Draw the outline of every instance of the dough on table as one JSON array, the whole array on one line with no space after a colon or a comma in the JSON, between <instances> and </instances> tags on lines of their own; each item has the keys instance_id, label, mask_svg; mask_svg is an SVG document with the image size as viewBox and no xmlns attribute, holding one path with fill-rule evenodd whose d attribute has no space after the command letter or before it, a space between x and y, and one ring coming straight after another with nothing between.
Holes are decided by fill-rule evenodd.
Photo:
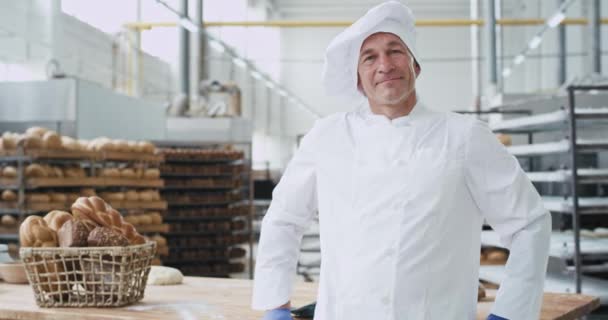
<instances>
[{"instance_id":1,"label":"dough on table","mask_svg":"<svg viewBox=\"0 0 608 320\"><path fill-rule=\"evenodd\" d=\"M170 285L181 284L183 280L183 274L177 269L169 267L161 266L152 266L147 280L147 285Z\"/></svg>"}]
</instances>

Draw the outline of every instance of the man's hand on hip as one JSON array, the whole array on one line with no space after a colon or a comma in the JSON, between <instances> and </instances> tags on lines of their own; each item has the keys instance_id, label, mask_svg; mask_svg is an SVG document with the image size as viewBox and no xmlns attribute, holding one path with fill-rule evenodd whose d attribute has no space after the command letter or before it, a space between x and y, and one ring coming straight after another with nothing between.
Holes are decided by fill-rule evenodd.
<instances>
[{"instance_id":1,"label":"man's hand on hip","mask_svg":"<svg viewBox=\"0 0 608 320\"><path fill-rule=\"evenodd\" d=\"M275 309L267 311L262 319L263 320L293 320L293 318L289 309L281 308L279 309Z\"/></svg>"}]
</instances>

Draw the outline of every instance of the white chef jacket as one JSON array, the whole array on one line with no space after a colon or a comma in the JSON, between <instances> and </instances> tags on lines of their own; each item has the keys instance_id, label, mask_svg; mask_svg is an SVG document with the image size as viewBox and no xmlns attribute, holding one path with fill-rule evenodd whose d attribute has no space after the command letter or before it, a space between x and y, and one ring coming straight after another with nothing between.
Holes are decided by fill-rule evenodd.
<instances>
[{"instance_id":1,"label":"white chef jacket","mask_svg":"<svg viewBox=\"0 0 608 320\"><path fill-rule=\"evenodd\" d=\"M315 316L315 320L416 320L475 319L480 251L480 233L484 218L499 233L504 244L511 249L506 278L501 286L492 313L513 320L538 319L549 247L550 215L543 207L539 196L514 157L510 155L484 123L468 116L430 111L419 102L409 115L391 120L385 116L373 114L367 105L355 111L336 114L318 121L305 137L273 193L273 200L263 222L256 264L252 308L262 310L276 308L290 299L302 235L311 222L315 212L319 212L321 259L320 279Z\"/></svg>"}]
</instances>

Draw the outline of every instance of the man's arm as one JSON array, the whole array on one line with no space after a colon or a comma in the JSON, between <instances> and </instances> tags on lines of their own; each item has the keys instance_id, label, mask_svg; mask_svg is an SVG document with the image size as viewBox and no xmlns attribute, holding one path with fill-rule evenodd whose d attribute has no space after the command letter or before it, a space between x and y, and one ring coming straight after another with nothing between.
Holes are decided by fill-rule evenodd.
<instances>
[{"instance_id":1,"label":"man's arm","mask_svg":"<svg viewBox=\"0 0 608 320\"><path fill-rule=\"evenodd\" d=\"M469 133L466 150L465 159L467 186L480 211L495 231L500 235L502 244L511 251L505 270L506 276L500 286L495 303L492 309L492 314L511 320L526 319L539 319L550 242L551 228L551 216L543 206L542 199L523 171L515 158L500 144L495 136L483 122L475 121Z\"/></svg>"},{"instance_id":2,"label":"man's arm","mask_svg":"<svg viewBox=\"0 0 608 320\"><path fill-rule=\"evenodd\" d=\"M296 270L302 236L311 223L313 216L317 209L314 144L318 142L317 125L303 138L300 147L287 167L279 183L274 190L272 202L262 222L261 233L256 260L252 308L259 310L281 309L285 306L289 307L289 302Z\"/></svg>"}]
</instances>

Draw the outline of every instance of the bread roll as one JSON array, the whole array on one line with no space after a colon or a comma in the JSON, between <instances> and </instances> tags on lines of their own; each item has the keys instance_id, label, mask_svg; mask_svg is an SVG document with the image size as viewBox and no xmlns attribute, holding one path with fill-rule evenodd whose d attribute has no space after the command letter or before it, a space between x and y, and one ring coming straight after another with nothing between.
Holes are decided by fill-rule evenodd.
<instances>
[{"instance_id":1,"label":"bread roll","mask_svg":"<svg viewBox=\"0 0 608 320\"><path fill-rule=\"evenodd\" d=\"M43 137L43 135L49 131L49 129L42 127L31 127L27 129L25 133L28 135L35 136L37 136L41 138Z\"/></svg>"},{"instance_id":2,"label":"bread roll","mask_svg":"<svg viewBox=\"0 0 608 320\"><path fill-rule=\"evenodd\" d=\"M42 137L42 145L44 148L51 149L61 149L62 147L62 140L61 138L56 132L52 131L47 131Z\"/></svg>"},{"instance_id":3,"label":"bread roll","mask_svg":"<svg viewBox=\"0 0 608 320\"><path fill-rule=\"evenodd\" d=\"M2 193L1 197L3 201L11 202L16 201L17 201L17 194L11 190L4 190Z\"/></svg>"},{"instance_id":4,"label":"bread roll","mask_svg":"<svg viewBox=\"0 0 608 320\"><path fill-rule=\"evenodd\" d=\"M121 233L111 228L105 227L97 227L91 231L88 236L87 241L88 246L93 247L103 247L124 246L128 246L129 242L127 238Z\"/></svg>"},{"instance_id":5,"label":"bread roll","mask_svg":"<svg viewBox=\"0 0 608 320\"><path fill-rule=\"evenodd\" d=\"M88 244L88 239L89 235L96 227L94 223L89 220L73 219L66 221L58 231L58 242L60 247L86 247Z\"/></svg>"},{"instance_id":6,"label":"bread roll","mask_svg":"<svg viewBox=\"0 0 608 320\"><path fill-rule=\"evenodd\" d=\"M80 191L80 195L86 197L93 197L97 196L95 189L91 188L82 188Z\"/></svg>"},{"instance_id":7,"label":"bread roll","mask_svg":"<svg viewBox=\"0 0 608 320\"><path fill-rule=\"evenodd\" d=\"M152 212L154 213L148 213L148 215L151 219L151 224L156 225L162 224L162 216L161 214L157 212Z\"/></svg>"},{"instance_id":8,"label":"bread roll","mask_svg":"<svg viewBox=\"0 0 608 320\"><path fill-rule=\"evenodd\" d=\"M115 168L105 168L101 170L101 174L99 174L103 177L114 178L118 178L121 176L120 171L119 169Z\"/></svg>"},{"instance_id":9,"label":"bread roll","mask_svg":"<svg viewBox=\"0 0 608 320\"><path fill-rule=\"evenodd\" d=\"M124 168L126 169L122 169L120 172L121 177L126 178L131 178L131 179L136 177L136 174L134 170L130 168Z\"/></svg>"},{"instance_id":10,"label":"bread roll","mask_svg":"<svg viewBox=\"0 0 608 320\"><path fill-rule=\"evenodd\" d=\"M11 166L8 166L4 167L2 172L2 176L6 178L16 178L17 176L17 170L15 167Z\"/></svg>"},{"instance_id":11,"label":"bread roll","mask_svg":"<svg viewBox=\"0 0 608 320\"><path fill-rule=\"evenodd\" d=\"M155 151L155 146L151 143L147 141L140 141L142 142L138 142L138 149L141 152L149 154L153 154Z\"/></svg>"},{"instance_id":12,"label":"bread roll","mask_svg":"<svg viewBox=\"0 0 608 320\"><path fill-rule=\"evenodd\" d=\"M498 262L502 262L506 261L508 257L507 253L501 250L494 250L492 251L491 251L486 254L486 258L491 261Z\"/></svg>"},{"instance_id":13,"label":"bread roll","mask_svg":"<svg viewBox=\"0 0 608 320\"><path fill-rule=\"evenodd\" d=\"M60 193L54 193L54 192L49 194L50 198L51 198L51 202L56 203L64 203L68 202L68 198L66 194Z\"/></svg>"},{"instance_id":14,"label":"bread roll","mask_svg":"<svg viewBox=\"0 0 608 320\"><path fill-rule=\"evenodd\" d=\"M71 167L67 168L64 168L63 173L64 177L69 178L81 178L86 177L86 173L83 168L79 167Z\"/></svg>"},{"instance_id":15,"label":"bread roll","mask_svg":"<svg viewBox=\"0 0 608 320\"><path fill-rule=\"evenodd\" d=\"M153 218L146 214L144 214L139 216L139 224L144 225L151 225L153 220L151 219Z\"/></svg>"},{"instance_id":16,"label":"bread roll","mask_svg":"<svg viewBox=\"0 0 608 320\"><path fill-rule=\"evenodd\" d=\"M160 170L155 168L150 168L152 169L146 169L144 173L144 178L147 179L159 179L160 177Z\"/></svg>"},{"instance_id":17,"label":"bread roll","mask_svg":"<svg viewBox=\"0 0 608 320\"><path fill-rule=\"evenodd\" d=\"M130 148L128 142L125 140L115 140L114 143L116 147L117 151L122 152L129 152L130 150Z\"/></svg>"},{"instance_id":18,"label":"bread roll","mask_svg":"<svg viewBox=\"0 0 608 320\"><path fill-rule=\"evenodd\" d=\"M512 144L512 137L509 135L500 133L495 135L497 136L497 137L500 142L505 146L511 146Z\"/></svg>"},{"instance_id":19,"label":"bread roll","mask_svg":"<svg viewBox=\"0 0 608 320\"><path fill-rule=\"evenodd\" d=\"M50 196L48 194L38 193L32 193L30 194L26 194L26 202L31 203L49 203L51 200Z\"/></svg>"},{"instance_id":20,"label":"bread roll","mask_svg":"<svg viewBox=\"0 0 608 320\"><path fill-rule=\"evenodd\" d=\"M139 197L141 201L153 201L153 195L148 191L140 191L139 193Z\"/></svg>"},{"instance_id":21,"label":"bread roll","mask_svg":"<svg viewBox=\"0 0 608 320\"><path fill-rule=\"evenodd\" d=\"M44 178L48 177L48 173L47 170L45 170L43 166L39 164L31 164L26 167L25 172L25 176L29 178Z\"/></svg>"},{"instance_id":22,"label":"bread roll","mask_svg":"<svg viewBox=\"0 0 608 320\"><path fill-rule=\"evenodd\" d=\"M63 148L68 150L75 151L80 150L80 147L77 141L73 138L66 136L62 136L61 139L61 143Z\"/></svg>"},{"instance_id":23,"label":"bread roll","mask_svg":"<svg viewBox=\"0 0 608 320\"><path fill-rule=\"evenodd\" d=\"M18 136L14 134L9 132L5 132L2 136L1 144L0 146L2 150L12 150L16 149Z\"/></svg>"},{"instance_id":24,"label":"bread roll","mask_svg":"<svg viewBox=\"0 0 608 320\"><path fill-rule=\"evenodd\" d=\"M481 282L480 282L478 286L478 298L477 296L478 301L485 297L486 297L486 293L485 288Z\"/></svg>"},{"instance_id":25,"label":"bread roll","mask_svg":"<svg viewBox=\"0 0 608 320\"><path fill-rule=\"evenodd\" d=\"M127 144L128 144L129 152L137 152L138 150L137 142L133 141L128 141Z\"/></svg>"},{"instance_id":26,"label":"bread roll","mask_svg":"<svg viewBox=\"0 0 608 320\"><path fill-rule=\"evenodd\" d=\"M102 192L104 193L100 193L100 197L106 201L124 201L125 199L125 194L122 192Z\"/></svg>"},{"instance_id":27,"label":"bread roll","mask_svg":"<svg viewBox=\"0 0 608 320\"><path fill-rule=\"evenodd\" d=\"M131 215L124 217L124 221L133 225L138 225L139 223L139 217L134 215Z\"/></svg>"},{"instance_id":28,"label":"bread roll","mask_svg":"<svg viewBox=\"0 0 608 320\"><path fill-rule=\"evenodd\" d=\"M16 218L12 216L7 214L8 215L3 215L0 219L1 224L8 227L13 226L17 224L17 220Z\"/></svg>"},{"instance_id":29,"label":"bread roll","mask_svg":"<svg viewBox=\"0 0 608 320\"><path fill-rule=\"evenodd\" d=\"M158 247L162 247L167 246L167 241L165 237L158 235L156 235L152 237L152 241L154 241L156 242Z\"/></svg>"},{"instance_id":30,"label":"bread roll","mask_svg":"<svg viewBox=\"0 0 608 320\"><path fill-rule=\"evenodd\" d=\"M38 149L42 147L42 138L36 135L30 135L26 134L19 137L17 141L17 145L23 147L27 149Z\"/></svg>"},{"instance_id":31,"label":"bread roll","mask_svg":"<svg viewBox=\"0 0 608 320\"><path fill-rule=\"evenodd\" d=\"M125 197L126 201L138 201L140 200L139 193L135 190L129 190L125 192Z\"/></svg>"},{"instance_id":32,"label":"bread roll","mask_svg":"<svg viewBox=\"0 0 608 320\"><path fill-rule=\"evenodd\" d=\"M22 247L57 247L58 243L56 232L49 227L48 226L43 218L38 216L28 216L21 225L19 231L19 238Z\"/></svg>"},{"instance_id":33,"label":"bread roll","mask_svg":"<svg viewBox=\"0 0 608 320\"><path fill-rule=\"evenodd\" d=\"M129 223L124 223L122 227L122 232L129 241L130 245L135 245L144 244L145 242L145 238L137 232L133 225Z\"/></svg>"},{"instance_id":34,"label":"bread roll","mask_svg":"<svg viewBox=\"0 0 608 320\"><path fill-rule=\"evenodd\" d=\"M64 223L65 223L73 218L73 216L68 212L63 211L59 210L53 210L45 215L43 219L47 223L48 227L55 231L58 231Z\"/></svg>"}]
</instances>

